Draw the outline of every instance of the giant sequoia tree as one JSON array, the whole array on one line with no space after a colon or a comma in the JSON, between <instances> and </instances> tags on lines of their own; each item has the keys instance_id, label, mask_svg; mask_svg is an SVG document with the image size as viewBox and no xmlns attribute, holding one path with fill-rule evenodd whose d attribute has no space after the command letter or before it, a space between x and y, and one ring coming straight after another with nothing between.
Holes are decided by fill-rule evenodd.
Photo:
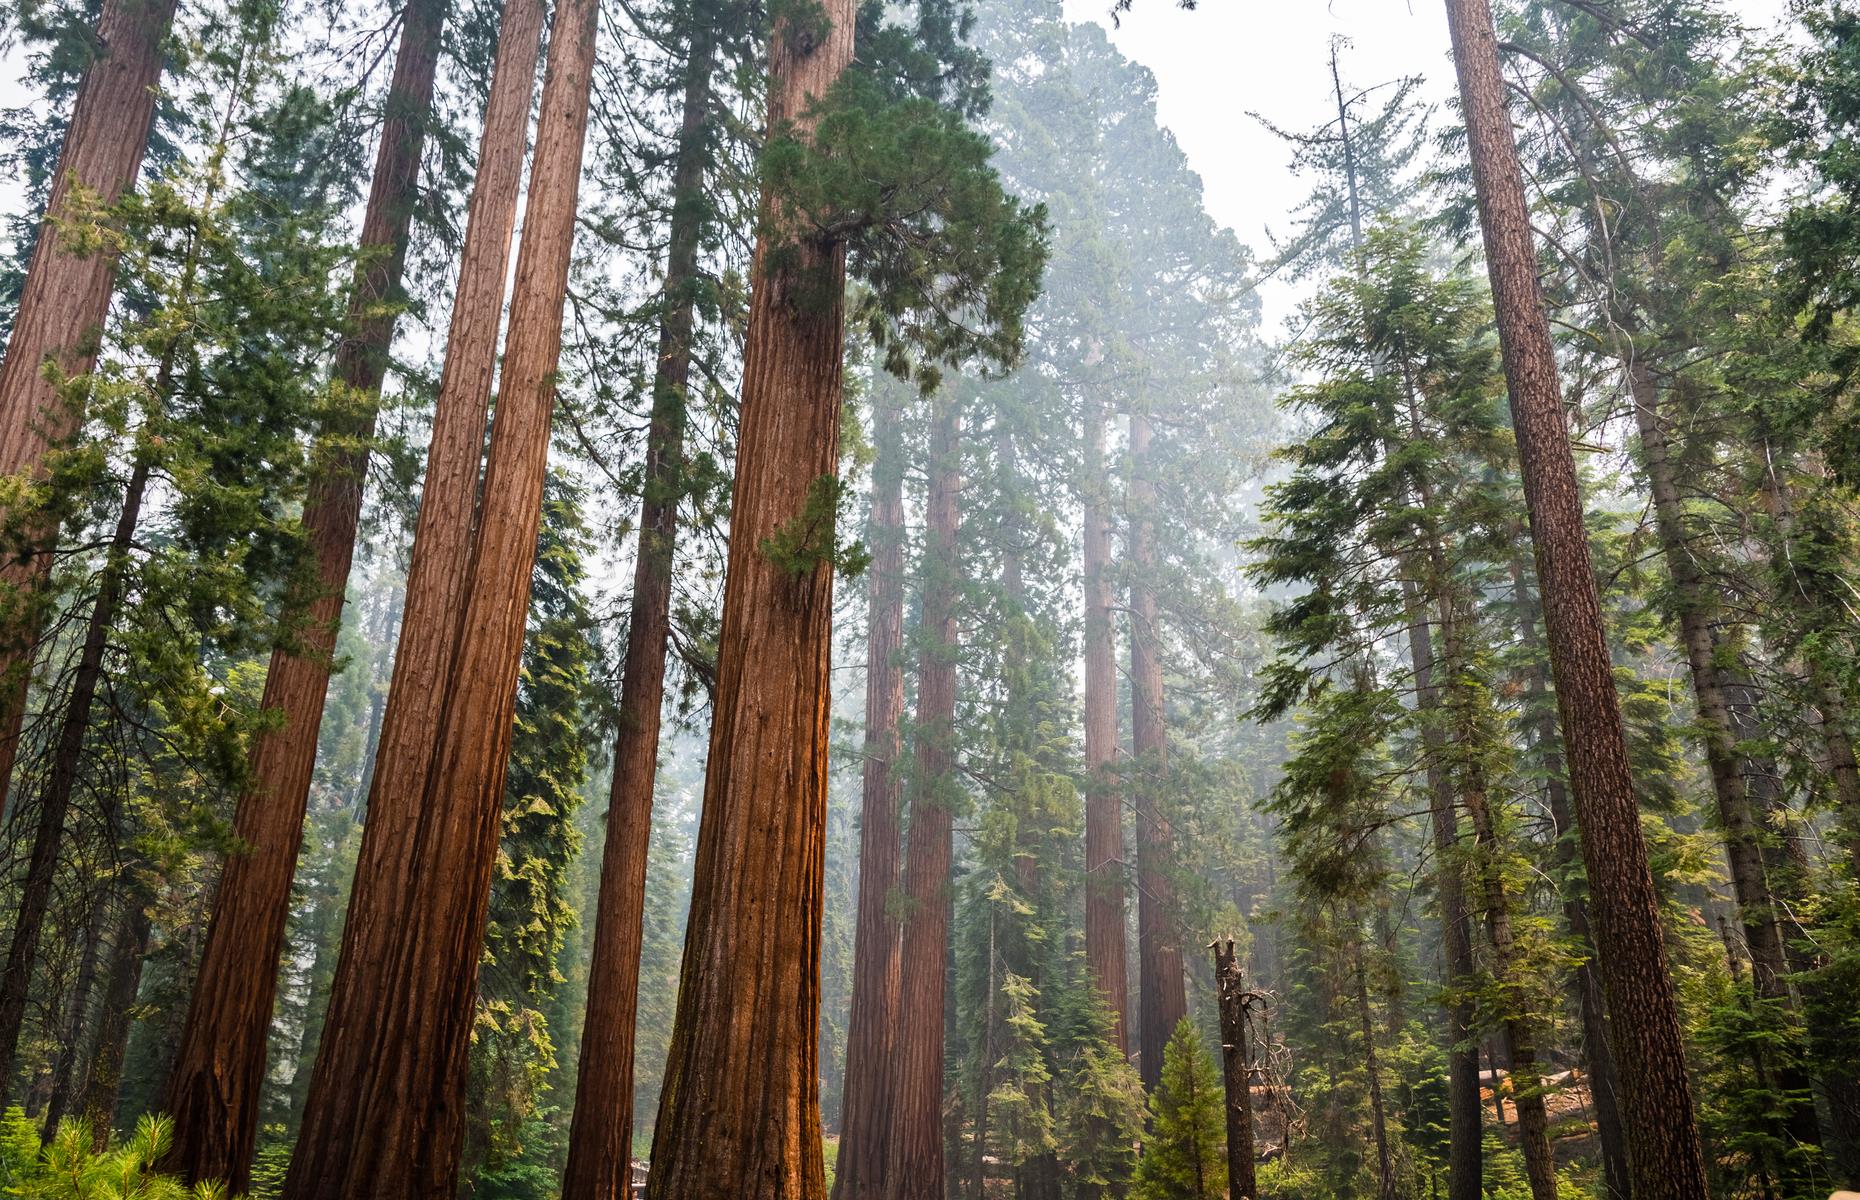
<instances>
[{"instance_id":1,"label":"giant sequoia tree","mask_svg":"<svg viewBox=\"0 0 1860 1200\"><path fill-rule=\"evenodd\" d=\"M456 611L434 611L433 620L456 620L457 649L442 679L396 679L396 686L439 686L444 700L432 742L407 749L428 764L403 825L392 811L367 830L317 1062L285 1195L344 1195L363 1188L434 1197L454 1192L464 1130L460 1112L474 1012L476 969L487 918L545 475L597 31L598 3L587 0L556 9L506 338L506 354L466 579Z\"/></svg>"},{"instance_id":2,"label":"giant sequoia tree","mask_svg":"<svg viewBox=\"0 0 1860 1200\"><path fill-rule=\"evenodd\" d=\"M410 739L424 740L430 731L453 641L447 626L462 586L469 525L477 490L483 424L489 396L542 17L541 4L518 0L506 9L481 148L416 537L425 546L409 576L396 670L419 682L390 691L375 755L389 766L372 774L371 797L404 793ZM275 981L303 822L303 805L256 795L238 811L238 832L248 851L228 857L166 1102L175 1122L174 1164L189 1180L224 1179L245 1187L255 1140ZM372 800L369 810L383 823L394 820L394 804Z\"/></svg>"}]
</instances>

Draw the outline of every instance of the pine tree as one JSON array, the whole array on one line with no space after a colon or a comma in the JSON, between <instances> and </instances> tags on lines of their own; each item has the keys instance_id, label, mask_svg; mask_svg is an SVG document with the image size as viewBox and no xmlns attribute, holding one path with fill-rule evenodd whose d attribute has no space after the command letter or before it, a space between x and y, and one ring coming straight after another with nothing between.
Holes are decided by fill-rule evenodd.
<instances>
[{"instance_id":1,"label":"pine tree","mask_svg":"<svg viewBox=\"0 0 1860 1200\"><path fill-rule=\"evenodd\" d=\"M69 441L84 417L59 381L87 374L95 360L112 293L116 260L110 210L135 184L147 147L166 41L176 8L173 0L111 0L99 15L94 45L103 51L86 66L69 122L41 224L0 365L0 476L43 480L45 453ZM55 532L56 509L39 496L22 503L14 496L5 508L9 551L0 646L0 793L12 776L26 701L28 655L39 626L35 595L52 570L44 544ZM13 1053L10 1047L0 1057L0 1081L10 1079Z\"/></svg>"},{"instance_id":2,"label":"pine tree","mask_svg":"<svg viewBox=\"0 0 1860 1200\"><path fill-rule=\"evenodd\" d=\"M1151 1128L1131 1191L1135 1200L1212 1200L1225 1194L1227 1184L1223 1138L1224 1130L1218 1071L1189 1019L1181 1020L1167 1046L1161 1084L1150 1100Z\"/></svg>"},{"instance_id":3,"label":"pine tree","mask_svg":"<svg viewBox=\"0 0 1860 1200\"><path fill-rule=\"evenodd\" d=\"M1547 319L1543 310L1528 210L1507 108L1490 8L1483 0L1447 0L1461 97L1518 440L1552 668L1592 895L1598 960L1617 1037L1614 1048L1624 1088L1636 1098L1627 1115L1636 1193L1643 1200L1704 1194L1705 1181L1672 982L1665 970L1664 944L1605 638Z\"/></svg>"}]
</instances>

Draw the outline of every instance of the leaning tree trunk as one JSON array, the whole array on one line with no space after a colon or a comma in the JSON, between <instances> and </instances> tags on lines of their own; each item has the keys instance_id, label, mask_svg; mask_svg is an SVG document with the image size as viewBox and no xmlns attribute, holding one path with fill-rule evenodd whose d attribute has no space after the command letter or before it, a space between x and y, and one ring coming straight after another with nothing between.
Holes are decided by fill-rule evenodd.
<instances>
[{"instance_id":1,"label":"leaning tree trunk","mask_svg":"<svg viewBox=\"0 0 1860 1200\"><path fill-rule=\"evenodd\" d=\"M901 801L903 788L900 727L905 704L903 655L904 555L903 455L898 406L881 395L874 403L873 497L868 538L873 558L868 568L868 643L859 884L851 1012L848 1026L841 1140L834 1185L834 1200L884 1200L891 1095L895 1071L891 1048L900 984L900 925L891 904L899 879Z\"/></svg>"},{"instance_id":2,"label":"leaning tree trunk","mask_svg":"<svg viewBox=\"0 0 1860 1200\"><path fill-rule=\"evenodd\" d=\"M80 775L97 691L102 681L109 639L123 597L133 541L151 474L148 452L138 449L106 558L54 742L46 782L40 795L35 834L19 894L4 972L0 977L0 1094L10 1091L33 972L54 886L58 855L70 806Z\"/></svg>"},{"instance_id":3,"label":"leaning tree trunk","mask_svg":"<svg viewBox=\"0 0 1860 1200\"><path fill-rule=\"evenodd\" d=\"M563 1194L597 1200L629 1196L633 1126L634 1043L648 858L671 613L672 579L680 501L685 494L683 451L701 242L710 210L704 194L712 117L711 85L716 53L715 14L701 9L692 16L685 71L682 121L677 146L659 346L647 447L638 550L620 699L607 827Z\"/></svg>"},{"instance_id":4,"label":"leaning tree trunk","mask_svg":"<svg viewBox=\"0 0 1860 1200\"><path fill-rule=\"evenodd\" d=\"M405 793L424 784L424 767L409 784L407 741L429 744L444 688L439 687L452 645L450 620L434 620L458 609L497 341L541 30L541 0L512 0L504 12L456 288L415 539L420 548L409 571L396 678L409 676L409 686L392 689L373 758L388 770L371 770L367 833L377 843L405 830ZM175 1120L175 1146L168 1165L189 1181L228 1180L236 1192L249 1189L272 1006L314 755L314 718L285 699L286 728L261 743L252 761L260 784L239 802L235 829L252 849L227 861L166 1099ZM339 615L361 494L358 459L353 487L320 493L315 524L324 593L315 601ZM420 14L409 7L401 55L410 78L396 83L395 94L429 98L442 9ZM389 196L375 190L380 205L405 205L419 157L419 129L384 135L377 177L396 180ZM273 654L272 673L307 705L320 706L327 687L327 659ZM372 359L384 354L392 329L378 329ZM299 741L289 730L294 712L308 718ZM405 220L398 220L384 234L405 244ZM383 745L397 750L383 760ZM367 378L379 390L379 373Z\"/></svg>"},{"instance_id":5,"label":"leaning tree trunk","mask_svg":"<svg viewBox=\"0 0 1860 1200\"><path fill-rule=\"evenodd\" d=\"M1123 812L1115 770L1118 735L1116 652L1110 579L1110 480L1104 462L1105 421L1103 405L1088 401L1085 416L1083 477L1084 503L1082 546L1084 585L1084 749L1087 778L1085 846L1085 932L1087 960L1093 981L1102 993L1113 1017L1113 1039L1121 1052L1129 1054L1126 1008L1128 1003Z\"/></svg>"},{"instance_id":6,"label":"leaning tree trunk","mask_svg":"<svg viewBox=\"0 0 1860 1200\"><path fill-rule=\"evenodd\" d=\"M776 560L764 544L832 497L836 479L844 336L844 244L792 228L776 197L765 194L745 349L738 455L711 741L680 993L655 1134L648 1196L655 1200L819 1200L825 1193L818 1097L819 925L822 916L833 549L814 531L803 554ZM770 53L769 124L807 135L809 98L823 95L851 61L855 13L850 0L828 0L804 33L778 19Z\"/></svg>"},{"instance_id":7,"label":"leaning tree trunk","mask_svg":"<svg viewBox=\"0 0 1860 1200\"><path fill-rule=\"evenodd\" d=\"M1230 938L1213 944L1222 1052L1229 1190L1232 1200L1257 1200L1256 1164L1251 1097L1251 1071L1247 1041L1248 1006L1255 997L1246 988L1243 974L1237 962L1234 941Z\"/></svg>"},{"instance_id":8,"label":"leaning tree trunk","mask_svg":"<svg viewBox=\"0 0 1860 1200\"><path fill-rule=\"evenodd\" d=\"M1129 534L1131 629L1131 711L1138 833L1138 914L1140 1011L1139 1070L1147 1089L1154 1091L1160 1082L1165 1046L1187 1011L1185 965L1177 931L1172 866L1173 834L1168 816L1159 802L1167 767L1167 731L1155 578L1156 564L1155 525L1157 495L1153 472L1151 425L1146 415L1133 413L1130 422Z\"/></svg>"},{"instance_id":9,"label":"leaning tree trunk","mask_svg":"<svg viewBox=\"0 0 1860 1200\"><path fill-rule=\"evenodd\" d=\"M1578 1008L1589 1090L1594 1107L1603 1168L1605 1195L1610 1200L1630 1200L1631 1184L1619 1095L1600 984L1592 963L1593 952L1586 903L1579 894L1566 890L1563 901L1566 925L1581 960L1570 976ZM1523 564L1514 558L1510 565L1519 642L1534 665L1530 674L1529 704L1543 713L1529 722L1529 733L1542 757L1547 805L1556 841L1552 860L1566 878L1574 868L1573 819L1564 782L1565 772L1552 714L1547 709L1548 692L1536 623L1534 595L1527 589Z\"/></svg>"},{"instance_id":10,"label":"leaning tree trunk","mask_svg":"<svg viewBox=\"0 0 1860 1200\"><path fill-rule=\"evenodd\" d=\"M477 976L500 832L503 795L541 509L599 14L598 0L571 0L556 8L505 346L505 362L458 632L433 748L414 751L432 770L417 804L410 858L387 859L364 850L303 1122L283 1194L290 1200L370 1194L436 1198L453 1196L464 1129L464 1087L476 998ZM383 787L391 762L382 758L375 784Z\"/></svg>"},{"instance_id":11,"label":"leaning tree trunk","mask_svg":"<svg viewBox=\"0 0 1860 1200\"><path fill-rule=\"evenodd\" d=\"M322 431L302 517L317 575L310 595L294 598L295 638L272 653L261 708L281 714L280 724L256 736L250 758L252 782L235 807L234 833L244 852L229 857L219 882L202 962L167 1099L178 1122L170 1164L191 1179L229 1179L237 1190L248 1184L275 983L333 653L361 510L367 451L393 330L425 136L448 0L409 0L401 16L403 28L360 239L365 256L349 301L350 330L337 351L334 376L354 407Z\"/></svg>"},{"instance_id":12,"label":"leaning tree trunk","mask_svg":"<svg viewBox=\"0 0 1860 1200\"><path fill-rule=\"evenodd\" d=\"M102 54L87 67L75 101L0 370L0 476L43 475L45 454L74 436L82 420L81 406L64 398L44 370L49 361L64 378L88 373L94 364L113 289L116 258L110 238L89 247L60 234L61 224L84 228L96 218L91 205L112 206L135 184L146 150L176 0L106 0L95 33ZM0 562L0 802L11 777L24 715L30 656L39 627L36 594L51 571L50 540L57 534L40 513L5 513L5 557Z\"/></svg>"},{"instance_id":13,"label":"leaning tree trunk","mask_svg":"<svg viewBox=\"0 0 1860 1200\"><path fill-rule=\"evenodd\" d=\"M1693 1199L1707 1190L1674 987L1668 972L1658 898L1648 863L1559 383L1554 351L1540 291L1528 206L1509 117L1488 0L1446 0L1463 109L1542 594L1548 645L1591 893L1598 959L1617 1042L1614 1049L1624 1091L1635 1098L1627 1113L1635 1191L1640 1200Z\"/></svg>"},{"instance_id":14,"label":"leaning tree trunk","mask_svg":"<svg viewBox=\"0 0 1860 1200\"><path fill-rule=\"evenodd\" d=\"M929 494L926 507L914 786L903 889L909 909L903 924L900 994L891 1052L897 1068L892 1098L887 1177L889 1195L897 1200L942 1200L944 1185L943 1126L945 994L951 898L953 758L957 634L956 619L960 474L960 409L955 398L944 393L935 399L928 451Z\"/></svg>"}]
</instances>

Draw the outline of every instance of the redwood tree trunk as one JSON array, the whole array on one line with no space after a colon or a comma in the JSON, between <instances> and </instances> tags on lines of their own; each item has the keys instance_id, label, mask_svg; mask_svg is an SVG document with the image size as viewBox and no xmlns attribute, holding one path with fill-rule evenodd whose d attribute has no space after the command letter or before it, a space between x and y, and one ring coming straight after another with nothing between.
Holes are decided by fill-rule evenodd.
<instances>
[{"instance_id":1,"label":"redwood tree trunk","mask_svg":"<svg viewBox=\"0 0 1860 1200\"><path fill-rule=\"evenodd\" d=\"M319 1052L284 1196L292 1200L373 1195L453 1197L464 1128L464 1086L484 929L497 849L505 778L541 509L599 14L598 0L567 0L555 13L506 344L505 362L458 634L434 746L413 751L430 768L404 858L369 849L376 822L370 820ZM406 768L380 757L375 787Z\"/></svg>"},{"instance_id":2,"label":"redwood tree trunk","mask_svg":"<svg viewBox=\"0 0 1860 1200\"><path fill-rule=\"evenodd\" d=\"M844 326L844 245L788 228L778 202L765 196L746 342L737 465L710 750L679 999L656 1127L648 1195L653 1200L819 1200L825 1193L818 1098L819 928L822 915L832 587L831 548L813 539L811 562L776 561L763 546L837 475ZM849 0L829 0L805 37L778 20L770 51L769 127L796 122L805 137L808 97L823 95L851 61L855 10Z\"/></svg>"},{"instance_id":3,"label":"redwood tree trunk","mask_svg":"<svg viewBox=\"0 0 1860 1200\"><path fill-rule=\"evenodd\" d=\"M1104 464L1105 414L1100 403L1088 402L1085 413L1083 478L1084 500L1082 547L1084 598L1084 749L1087 778L1085 846L1085 935L1088 967L1114 1018L1113 1035L1120 1050L1129 1055L1126 1012L1128 1002L1124 852L1122 798L1114 770L1118 741L1116 650L1110 579L1109 477Z\"/></svg>"},{"instance_id":4,"label":"redwood tree trunk","mask_svg":"<svg viewBox=\"0 0 1860 1200\"><path fill-rule=\"evenodd\" d=\"M1598 959L1617 1043L1614 1047L1623 1089L1635 1099L1626 1112L1636 1195L1642 1200L1705 1196L1706 1181L1657 896L1650 873L1593 570L1551 338L1539 287L1528 207L1507 107L1488 0L1446 0L1457 71L1540 582L1550 660L1591 892Z\"/></svg>"},{"instance_id":5,"label":"redwood tree trunk","mask_svg":"<svg viewBox=\"0 0 1860 1200\"><path fill-rule=\"evenodd\" d=\"M0 368L0 477L26 473L42 478L46 452L72 438L82 418L79 406L65 404L42 370L49 359L65 377L91 371L113 290L116 255L107 248L82 253L57 232L57 223L89 224L89 202L112 205L135 184L146 150L176 0L105 0L95 35L102 54L87 67L75 100L48 201ZM56 534L31 514L4 514L8 542L0 567L0 743L0 802L11 776L24 713L30 652L38 630L33 595L51 572L48 540Z\"/></svg>"},{"instance_id":6,"label":"redwood tree trunk","mask_svg":"<svg viewBox=\"0 0 1860 1200\"><path fill-rule=\"evenodd\" d=\"M622 683L606 835L563 1195L602 1200L630 1197L635 1036L645 894L668 641L679 504L685 493L683 452L700 247L710 208L704 196L716 50L716 14L701 5L690 19L681 128L678 141L653 407L647 445L639 540Z\"/></svg>"},{"instance_id":7,"label":"redwood tree trunk","mask_svg":"<svg viewBox=\"0 0 1860 1200\"><path fill-rule=\"evenodd\" d=\"M946 957L949 951L950 891L957 632L956 621L960 471L960 413L956 400L946 394L936 397L929 443L929 490L926 512L914 786L904 883L908 909L903 928L900 993L891 1052L896 1066L889 1141L888 1194L896 1200L941 1200L944 1193L943 1130Z\"/></svg>"},{"instance_id":8,"label":"redwood tree trunk","mask_svg":"<svg viewBox=\"0 0 1860 1200\"><path fill-rule=\"evenodd\" d=\"M903 461L898 409L882 393L874 404L873 497L868 539L873 558L868 568L868 645L859 885L851 1010L848 1029L841 1140L835 1179L834 1200L883 1200L894 1066L890 1051L899 993L899 923L890 903L899 879L899 828L902 791L900 726L905 702L903 669L904 548Z\"/></svg>"},{"instance_id":9,"label":"redwood tree trunk","mask_svg":"<svg viewBox=\"0 0 1860 1200\"><path fill-rule=\"evenodd\" d=\"M1229 1190L1232 1200L1256 1200L1257 1190L1251 1092L1251 1071L1247 1041L1248 996L1232 938L1214 943L1215 976L1218 994L1224 1083Z\"/></svg>"},{"instance_id":10,"label":"redwood tree trunk","mask_svg":"<svg viewBox=\"0 0 1860 1200\"><path fill-rule=\"evenodd\" d=\"M409 785L405 753L382 756L380 747L430 744L442 689L438 670L450 652L452 623L437 616L456 612L471 518L542 22L541 0L512 0L506 7L481 144L415 539L423 548L411 565L394 678L417 678L418 685L391 689L374 760L388 768L370 770L368 833L378 839L397 827L395 798L424 783L424 771ZM285 708L287 727L262 739L253 756L258 785L238 804L235 829L251 851L227 859L165 1104L176 1125L168 1166L189 1181L227 1180L235 1192L249 1189L279 955L282 949L328 667L327 657L274 654L265 705ZM314 603L336 619L346 583L366 463L355 461L353 488L319 488L305 519L316 534L323 592ZM409 5L393 94L429 106L443 8ZM378 201L385 219L410 202L418 164L418 128L391 128L385 132L369 220ZM378 394L381 362L392 329L380 328L367 360L345 360ZM398 268L390 281L360 280L358 296L398 289ZM407 221L401 216L378 233L404 245ZM298 712L308 719L300 736L284 737Z\"/></svg>"},{"instance_id":11,"label":"redwood tree trunk","mask_svg":"<svg viewBox=\"0 0 1860 1200\"><path fill-rule=\"evenodd\" d=\"M1152 429L1146 415L1133 414L1130 421L1129 540L1130 561L1132 738L1138 842L1138 913L1140 1010L1139 1069L1146 1088L1153 1091L1160 1083L1165 1045L1187 1011L1185 965L1179 940L1172 878L1173 834L1169 819L1158 803L1167 768L1167 731L1155 580L1155 516L1157 497L1151 462Z\"/></svg>"},{"instance_id":12,"label":"redwood tree trunk","mask_svg":"<svg viewBox=\"0 0 1860 1200\"><path fill-rule=\"evenodd\" d=\"M4 972L0 974L0 1094L10 1093L31 981L45 921L53 894L58 855L73 794L78 783L97 690L103 678L109 635L121 604L132 543L151 473L147 457L138 451L111 540L55 740L45 785L39 799L35 834L19 896Z\"/></svg>"}]
</instances>

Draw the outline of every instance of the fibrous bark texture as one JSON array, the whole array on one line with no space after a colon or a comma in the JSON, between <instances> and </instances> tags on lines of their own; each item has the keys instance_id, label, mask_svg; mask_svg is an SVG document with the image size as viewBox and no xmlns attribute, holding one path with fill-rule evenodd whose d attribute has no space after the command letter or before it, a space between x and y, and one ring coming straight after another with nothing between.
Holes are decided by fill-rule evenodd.
<instances>
[{"instance_id":1,"label":"fibrous bark texture","mask_svg":"<svg viewBox=\"0 0 1860 1200\"><path fill-rule=\"evenodd\" d=\"M844 246L791 228L777 200L765 196L746 342L737 465L709 759L679 1000L655 1132L648 1196L655 1200L819 1200L825 1193L818 1098L819 926L822 915L832 587L831 550L810 536L811 562L769 554L769 539L800 516L836 475L844 338ZM851 61L855 10L849 0L827 0L805 37L780 20L770 49L769 127L804 126L809 99L823 95Z\"/></svg>"},{"instance_id":2,"label":"fibrous bark texture","mask_svg":"<svg viewBox=\"0 0 1860 1200\"><path fill-rule=\"evenodd\" d=\"M940 1200L945 1186L943 1117L946 960L949 953L950 881L953 830L951 805L956 677L956 590L959 568L956 543L959 518L959 411L952 397L936 398L929 447L929 484L924 551L914 779L904 887L908 908L903 930L900 993L892 1046L896 1075L892 1097L887 1191L898 1200Z\"/></svg>"},{"instance_id":3,"label":"fibrous bark texture","mask_svg":"<svg viewBox=\"0 0 1860 1200\"><path fill-rule=\"evenodd\" d=\"M455 1195L464 1128L464 1089L477 979L500 829L504 785L541 511L599 13L598 0L568 0L555 10L506 342L505 362L452 662L432 748L413 751L432 763L409 838L394 847L366 834L336 975L300 1135L283 1195L292 1200L330 1200L362 1194L435 1198ZM385 759L376 770L377 788L388 773Z\"/></svg>"},{"instance_id":4,"label":"fibrous bark texture","mask_svg":"<svg viewBox=\"0 0 1860 1200\"><path fill-rule=\"evenodd\" d=\"M614 766L563 1195L603 1200L629 1196L633 1126L634 1045L647 867L671 614L672 578L680 500L685 495L683 453L700 248L708 207L704 194L715 52L715 15L700 7L693 15L685 69L682 121L678 142L652 414L648 434L640 530L614 752Z\"/></svg>"},{"instance_id":5,"label":"fibrous bark texture","mask_svg":"<svg viewBox=\"0 0 1860 1200\"><path fill-rule=\"evenodd\" d=\"M419 682L392 688L377 741L376 762L390 769L370 771L370 797L405 791L406 742L429 744L436 721L442 666L449 658L479 473L479 462L542 23L542 0L512 0L505 11L479 155L416 533L423 550L412 562L395 673ZM249 852L228 859L166 1102L176 1127L170 1166L190 1181L225 1179L238 1191L248 1187L265 1063L265 1045L314 753L314 721L297 735L311 739L285 755L283 746L262 743L254 758L260 786L240 801L235 822ZM358 486L318 508L316 530L330 534L317 553L326 605L346 587L349 552L336 545L345 534L351 548L361 496ZM442 9L423 14L410 8L402 38L408 103L430 102ZM327 661L274 654L273 669L282 685L305 684L299 697L318 702L327 686ZM377 170L411 189L418 150L400 130L388 130ZM370 799L370 830L394 824L393 802ZM377 190L373 199L385 207L405 205L410 197ZM268 679L267 704L283 698L289 732L293 696L272 696ZM384 229L404 241L408 226L401 220Z\"/></svg>"},{"instance_id":6,"label":"fibrous bark texture","mask_svg":"<svg viewBox=\"0 0 1860 1200\"><path fill-rule=\"evenodd\" d=\"M888 1151L890 1100L896 1066L890 1054L899 990L899 924L891 905L899 874L902 787L900 726L905 702L903 669L904 548L903 463L898 409L881 398L875 405L873 495L868 542L874 558L868 568L868 653L858 901L851 1011L848 1030L841 1139L834 1186L835 1200L882 1200Z\"/></svg>"},{"instance_id":7,"label":"fibrous bark texture","mask_svg":"<svg viewBox=\"0 0 1860 1200\"><path fill-rule=\"evenodd\" d=\"M1591 894L1597 955L1616 1040L1614 1050L1622 1088L1636 1099L1626 1112L1635 1193L1642 1200L1693 1200L1706 1194L1706 1181L1657 896L1648 862L1592 564L1551 337L1539 287L1528 205L1508 113L1488 0L1448 0L1447 8L1537 565L1550 660Z\"/></svg>"},{"instance_id":8,"label":"fibrous bark texture","mask_svg":"<svg viewBox=\"0 0 1860 1200\"><path fill-rule=\"evenodd\" d=\"M65 236L60 227L83 228L95 220L92 204L112 206L133 186L145 155L176 0L107 0L95 32L100 54L87 68L78 91L0 369L0 476L42 474L45 455L74 436L82 413L63 398L45 370L49 363L62 378L90 372L113 291L115 252ZM0 567L0 779L0 802L11 776L24 714L29 659L38 628L34 595L51 570L48 541L56 533L29 514L6 514L8 542Z\"/></svg>"}]
</instances>

